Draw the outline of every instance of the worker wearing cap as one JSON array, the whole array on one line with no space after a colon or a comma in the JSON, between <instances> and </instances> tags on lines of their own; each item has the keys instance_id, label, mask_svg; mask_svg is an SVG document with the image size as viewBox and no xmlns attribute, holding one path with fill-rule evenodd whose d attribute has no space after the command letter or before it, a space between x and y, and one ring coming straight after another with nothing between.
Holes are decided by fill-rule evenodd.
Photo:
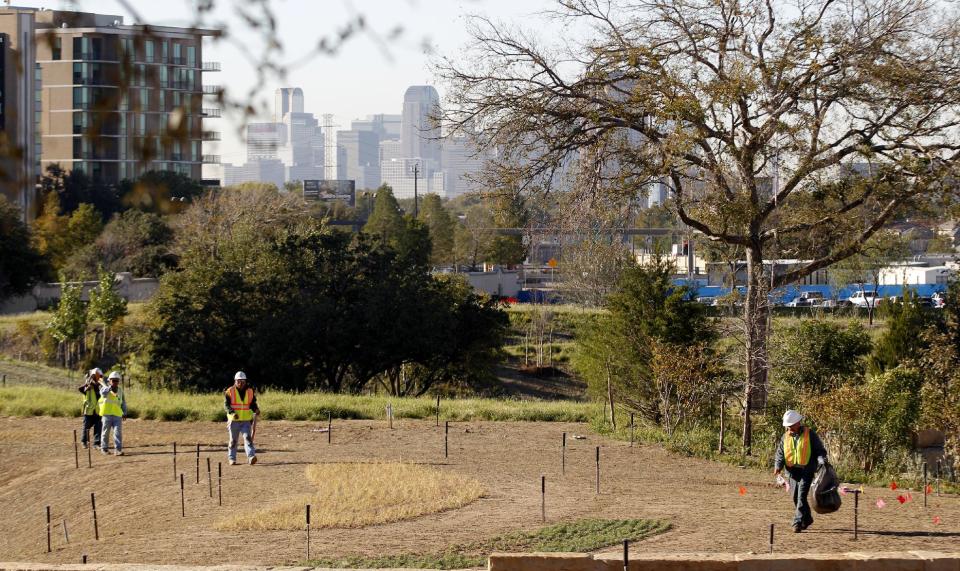
<instances>
[{"instance_id":1,"label":"worker wearing cap","mask_svg":"<svg viewBox=\"0 0 960 571\"><path fill-rule=\"evenodd\" d=\"M796 508L793 524L794 533L799 533L807 528L814 522L808 500L808 495L814 475L818 466L826 463L827 451L817 434L810 428L802 425L803 416L797 411L789 410L784 414L782 424L787 429L779 442L776 453L774 475L779 476L785 467L789 478L793 501Z\"/></svg>"},{"instance_id":2,"label":"worker wearing cap","mask_svg":"<svg viewBox=\"0 0 960 571\"><path fill-rule=\"evenodd\" d=\"M89 371L83 384L77 390L84 395L82 403L83 426L82 430L81 443L85 450L89 445L89 431L93 430L93 446L99 448L101 440L101 430L102 426L98 403L100 390L103 379L103 374L100 368L94 368Z\"/></svg>"},{"instance_id":3,"label":"worker wearing cap","mask_svg":"<svg viewBox=\"0 0 960 571\"><path fill-rule=\"evenodd\" d=\"M104 454L108 453L109 432L113 430L114 452L115 456L122 456L122 419L127 412L127 406L123 390L119 385L121 378L120 372L114 371L108 375L109 384L103 387L100 392L99 407L99 412L102 418L101 446L100 450Z\"/></svg>"},{"instance_id":4,"label":"worker wearing cap","mask_svg":"<svg viewBox=\"0 0 960 571\"><path fill-rule=\"evenodd\" d=\"M260 412L257 404L255 392L247 383L247 375L242 371L238 371L234 377L234 384L225 391L224 406L227 415L229 439L228 448L228 459L230 465L236 465L237 441L242 434L248 463L252 465L257 463L256 452L251 432L255 416Z\"/></svg>"}]
</instances>

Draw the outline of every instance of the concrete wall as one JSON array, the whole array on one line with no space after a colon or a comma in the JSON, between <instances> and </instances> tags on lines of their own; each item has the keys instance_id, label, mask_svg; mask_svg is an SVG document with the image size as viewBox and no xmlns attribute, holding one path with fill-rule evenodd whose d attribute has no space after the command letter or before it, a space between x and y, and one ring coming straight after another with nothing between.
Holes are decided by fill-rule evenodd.
<instances>
[{"instance_id":1,"label":"concrete wall","mask_svg":"<svg viewBox=\"0 0 960 571\"><path fill-rule=\"evenodd\" d=\"M521 284L518 271L506 271L496 266L493 271L483 272L468 272L465 274L468 281L475 290L484 292L488 294L503 297L517 297L521 289Z\"/></svg>"},{"instance_id":2,"label":"concrete wall","mask_svg":"<svg viewBox=\"0 0 960 571\"><path fill-rule=\"evenodd\" d=\"M960 571L960 553L944 553L917 551L881 553L785 554L631 554L628 571ZM489 557L488 571L624 571L622 556L567 553L532 553L528 554L494 554Z\"/></svg>"},{"instance_id":3,"label":"concrete wall","mask_svg":"<svg viewBox=\"0 0 960 571\"><path fill-rule=\"evenodd\" d=\"M26 313L55 306L59 301L61 293L61 285L57 283L42 283L36 285L30 294L10 298L0 306L0 314ZM157 278L133 278L131 273L117 273L117 292L126 300L132 302L139 302L149 300L155 293L159 284ZM84 281L81 299L89 302L89 292L97 287L98 281Z\"/></svg>"}]
</instances>

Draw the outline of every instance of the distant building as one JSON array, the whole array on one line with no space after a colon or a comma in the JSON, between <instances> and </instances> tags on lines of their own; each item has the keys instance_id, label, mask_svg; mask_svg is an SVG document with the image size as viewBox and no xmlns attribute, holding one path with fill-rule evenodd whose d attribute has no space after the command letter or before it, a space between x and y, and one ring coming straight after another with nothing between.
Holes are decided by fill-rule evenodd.
<instances>
[{"instance_id":1,"label":"distant building","mask_svg":"<svg viewBox=\"0 0 960 571\"><path fill-rule=\"evenodd\" d=\"M402 127L402 115L390 114L376 114L374 115L369 115L365 118L352 121L351 126L351 130L358 131L368 131L376 133L381 141L388 140L393 140L398 141L401 139Z\"/></svg>"},{"instance_id":2,"label":"distant building","mask_svg":"<svg viewBox=\"0 0 960 571\"><path fill-rule=\"evenodd\" d=\"M232 186L247 182L261 182L274 184L279 190L284 188L286 169L285 165L279 160L275 159L261 159L250 161L242 165L235 166L228 164L224 165L224 175L223 186Z\"/></svg>"},{"instance_id":3,"label":"distant building","mask_svg":"<svg viewBox=\"0 0 960 571\"><path fill-rule=\"evenodd\" d=\"M470 136L454 135L445 138L442 143L442 163L445 183L444 184L446 197L451 198L470 192L480 190L475 181L470 178L480 173L487 159L487 155L477 148Z\"/></svg>"},{"instance_id":4,"label":"distant building","mask_svg":"<svg viewBox=\"0 0 960 571\"><path fill-rule=\"evenodd\" d=\"M438 194L442 197L446 197L444 186L444 177L442 172L436 170L430 162L415 158L402 158L381 162L381 175L382 183L390 186L396 198L415 198L415 185L417 195L421 197L428 193ZM416 182L413 169L417 167Z\"/></svg>"},{"instance_id":5,"label":"distant building","mask_svg":"<svg viewBox=\"0 0 960 571\"><path fill-rule=\"evenodd\" d=\"M338 151L337 178L354 180L358 189L376 189L381 184L380 142L378 133L374 131L355 130L337 131L337 147Z\"/></svg>"},{"instance_id":6,"label":"distant building","mask_svg":"<svg viewBox=\"0 0 960 571\"><path fill-rule=\"evenodd\" d=\"M419 158L431 161L439 168L441 159L440 146L440 134L439 120L440 102L438 93L432 86L426 85L408 87L404 95L402 119L401 146L401 158Z\"/></svg>"},{"instance_id":7,"label":"distant building","mask_svg":"<svg viewBox=\"0 0 960 571\"><path fill-rule=\"evenodd\" d=\"M380 161L383 162L401 158L401 146L399 140L388 140L379 142Z\"/></svg>"}]
</instances>

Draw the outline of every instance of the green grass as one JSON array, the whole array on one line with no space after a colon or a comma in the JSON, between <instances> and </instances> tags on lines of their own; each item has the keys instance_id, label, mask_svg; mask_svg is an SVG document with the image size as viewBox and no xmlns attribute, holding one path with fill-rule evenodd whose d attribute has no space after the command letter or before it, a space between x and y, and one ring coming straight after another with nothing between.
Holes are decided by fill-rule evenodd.
<instances>
[{"instance_id":1,"label":"green grass","mask_svg":"<svg viewBox=\"0 0 960 571\"><path fill-rule=\"evenodd\" d=\"M431 419L436 415L435 398L392 398L385 396L340 395L324 393L293 393L270 391L259 394L258 401L265 420L325 420L329 411L337 419L384 419L386 404L392 403L394 418ZM441 400L441 418L453 421L521 421L588 422L598 411L597 404L568 401L481 399ZM134 387L127 390L129 417L170 421L225 421L222 394L193 394L180 392L156 391ZM67 417L80 415L81 396L76 391L36 386L14 386L0 389L0 416L44 416Z\"/></svg>"},{"instance_id":2,"label":"green grass","mask_svg":"<svg viewBox=\"0 0 960 571\"><path fill-rule=\"evenodd\" d=\"M484 566L488 555L495 552L590 552L621 543L625 540L638 541L670 530L670 525L663 521L638 519L618 520L587 519L554 525L528 532L516 532L495 537L485 541L450 546L443 551L427 553L411 553L377 557L357 555L339 558L312 559L302 565L339 568L400 568L459 569Z\"/></svg>"}]
</instances>

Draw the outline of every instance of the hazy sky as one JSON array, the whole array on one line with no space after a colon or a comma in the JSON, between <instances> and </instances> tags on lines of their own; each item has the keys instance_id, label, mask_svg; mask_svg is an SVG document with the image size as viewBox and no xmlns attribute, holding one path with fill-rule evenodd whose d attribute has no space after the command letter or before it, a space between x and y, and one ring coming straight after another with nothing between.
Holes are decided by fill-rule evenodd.
<instances>
[{"instance_id":1,"label":"hazy sky","mask_svg":"<svg viewBox=\"0 0 960 571\"><path fill-rule=\"evenodd\" d=\"M434 83L429 64L431 56L422 48L427 42L436 53L454 54L469 40L465 15L481 14L530 28L541 27L543 21L538 12L555 6L555 0L338 0L272 0L286 61L300 60L323 36L333 36L349 20L352 13L363 13L371 29L386 37L398 25L403 27L403 34L384 48L370 37L358 36L350 40L336 56L317 56L290 72L287 81L274 80L263 88L262 94L272 96L273 89L283 85L298 86L304 89L306 111L317 115L332 113L341 128L348 128L351 120L371 113L399 113L405 88L411 84ZM194 21L196 0L52 0L45 1L14 0L14 5L79 10L122 15L127 25L135 22L125 4L130 5L147 24L186 25ZM203 60L221 62L223 71L219 73L205 73L205 84L224 84L233 94L245 93L256 79L252 66L237 46L226 40L209 40L204 48ZM244 147L238 131L241 121L235 117L204 121L208 129L222 131L223 140L218 148L205 142L204 153L222 154L223 162L244 162ZM260 47L244 38L249 28L237 16L237 6L249 6L245 0L215 0L217 9L205 22L225 22L236 40L256 50Z\"/></svg>"}]
</instances>

